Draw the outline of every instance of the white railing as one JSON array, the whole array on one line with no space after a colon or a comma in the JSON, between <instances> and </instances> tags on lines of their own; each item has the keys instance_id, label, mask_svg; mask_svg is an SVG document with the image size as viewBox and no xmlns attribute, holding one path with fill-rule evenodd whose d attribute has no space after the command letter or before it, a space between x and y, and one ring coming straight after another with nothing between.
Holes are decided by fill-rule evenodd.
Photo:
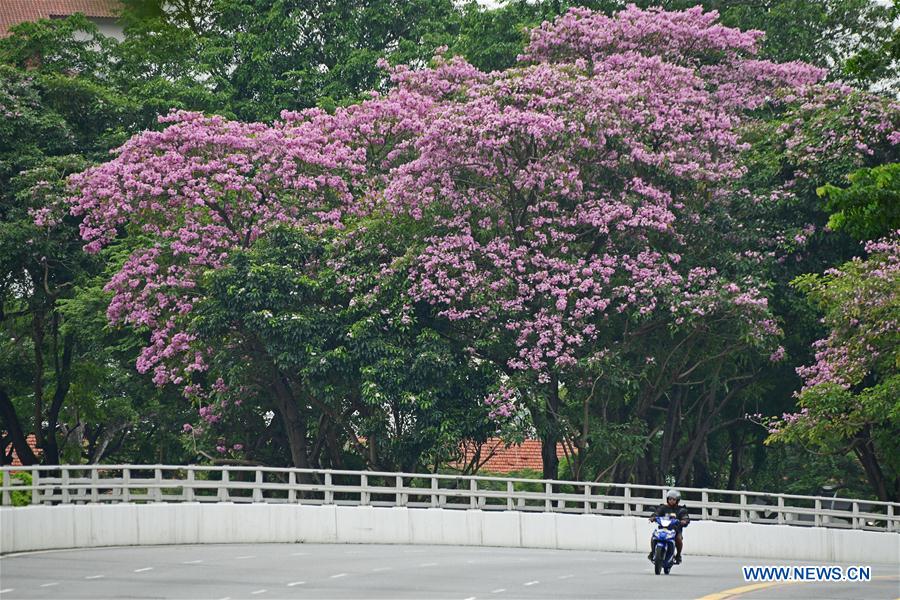
<instances>
[{"instance_id":1,"label":"white railing","mask_svg":"<svg viewBox=\"0 0 900 600\"><path fill-rule=\"evenodd\" d=\"M2 467L2 505L23 504L46 504L184 502L288 503L364 506L531 511L633 516L644 516L661 502L668 488L660 486L454 475L233 466L115 465L63 465L55 466ZM900 532L900 504L862 500L712 489L680 488L683 503L695 519ZM20 477L20 473L30 474L30 484Z\"/></svg>"}]
</instances>

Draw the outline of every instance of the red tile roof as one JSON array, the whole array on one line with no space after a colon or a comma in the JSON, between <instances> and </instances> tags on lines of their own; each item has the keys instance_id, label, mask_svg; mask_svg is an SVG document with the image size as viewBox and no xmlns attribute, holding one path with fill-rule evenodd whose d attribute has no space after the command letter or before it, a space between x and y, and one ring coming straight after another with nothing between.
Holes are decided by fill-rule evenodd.
<instances>
[{"instance_id":1,"label":"red tile roof","mask_svg":"<svg viewBox=\"0 0 900 600\"><path fill-rule=\"evenodd\" d=\"M86 17L112 18L117 17L122 6L118 0L0 0L0 36L6 36L10 27L26 21L35 21L42 18L63 17L82 12Z\"/></svg>"},{"instance_id":2,"label":"red tile roof","mask_svg":"<svg viewBox=\"0 0 900 600\"><path fill-rule=\"evenodd\" d=\"M29 434L26 439L28 444L31 448L35 455L40 456L41 452L37 445L36 436L33 434ZM11 466L22 466L22 462L13 448L12 453L12 459ZM10 442L3 450L4 456L8 455L12 445ZM1 3L5 0L0 0Z\"/></svg>"},{"instance_id":3,"label":"red tile roof","mask_svg":"<svg viewBox=\"0 0 900 600\"><path fill-rule=\"evenodd\" d=\"M541 454L541 441L534 439L527 439L520 445L511 445L508 449L500 438L489 438L481 449L481 460L485 461L479 470L488 472L503 473L525 469L542 471L543 465ZM460 467L466 465L473 455L474 448L466 444L463 448L464 455L462 461L451 466ZM562 444L557 444L557 456L562 459L565 455Z\"/></svg>"}]
</instances>

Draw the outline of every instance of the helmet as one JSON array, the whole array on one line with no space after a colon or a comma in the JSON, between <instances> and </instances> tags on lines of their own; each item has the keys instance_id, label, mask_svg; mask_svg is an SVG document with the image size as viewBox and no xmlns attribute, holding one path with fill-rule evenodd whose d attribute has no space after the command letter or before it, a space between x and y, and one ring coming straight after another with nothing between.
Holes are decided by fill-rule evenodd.
<instances>
[{"instance_id":1,"label":"helmet","mask_svg":"<svg viewBox=\"0 0 900 600\"><path fill-rule=\"evenodd\" d=\"M677 490L673 489L669 489L666 495L666 500L672 499L674 498L676 502L676 503L680 502L681 496L680 494Z\"/></svg>"}]
</instances>

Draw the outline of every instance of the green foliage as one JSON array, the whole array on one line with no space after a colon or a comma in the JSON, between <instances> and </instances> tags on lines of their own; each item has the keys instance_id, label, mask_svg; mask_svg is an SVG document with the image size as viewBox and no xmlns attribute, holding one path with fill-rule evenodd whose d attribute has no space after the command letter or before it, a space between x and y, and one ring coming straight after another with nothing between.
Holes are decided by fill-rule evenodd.
<instances>
[{"instance_id":1,"label":"green foliage","mask_svg":"<svg viewBox=\"0 0 900 600\"><path fill-rule=\"evenodd\" d=\"M517 57L523 50L528 37L528 30L540 25L544 20L551 20L564 12L569 5L577 5L585 3L547 2L530 2L526 0L510 0L501 4L495 10L484 10L480 4L473 1L463 6L457 36L450 48L452 53L462 55L471 63L480 69L486 71L503 70L516 64Z\"/></svg>"},{"instance_id":2,"label":"green foliage","mask_svg":"<svg viewBox=\"0 0 900 600\"><path fill-rule=\"evenodd\" d=\"M828 226L834 230L841 230L860 240L870 240L882 237L900 229L900 163L895 162L855 171L847 176L850 183L849 187L843 188L828 184L818 189L818 194L826 199L826 208L833 213L828 222Z\"/></svg>"},{"instance_id":3,"label":"green foliage","mask_svg":"<svg viewBox=\"0 0 900 600\"><path fill-rule=\"evenodd\" d=\"M451 0L379 0L374 2L271 0L215 0L168 2L139 0L126 3L127 38L121 50L131 78L174 82L177 86L205 88L208 110L236 115L243 120L272 120L282 111L316 106L323 97L346 103L366 91L384 86L383 72L375 66L378 58L387 58L393 62L418 63L429 59L436 47L451 43L457 15Z\"/></svg>"},{"instance_id":4,"label":"green foliage","mask_svg":"<svg viewBox=\"0 0 900 600\"><path fill-rule=\"evenodd\" d=\"M12 506L29 506L32 502L32 490L19 490L10 492L11 498ZM19 485L29 486L32 485L32 478L30 473L22 472L11 473L11 478L15 486L17 481Z\"/></svg>"},{"instance_id":5,"label":"green foliage","mask_svg":"<svg viewBox=\"0 0 900 600\"><path fill-rule=\"evenodd\" d=\"M816 364L801 369L805 384L799 396L800 413L785 416L771 425L768 443L781 442L810 444L823 451L840 454L852 451L860 461L876 494L881 500L896 499L900 493L900 446L896 434L900 427L900 333L896 326L900 319L900 278L897 263L897 239L867 245L871 253L867 260L855 259L823 275L810 274L796 279L793 284L821 309L830 335L817 343Z\"/></svg>"},{"instance_id":6,"label":"green foliage","mask_svg":"<svg viewBox=\"0 0 900 600\"><path fill-rule=\"evenodd\" d=\"M283 462L284 447L269 447L264 416L267 409L285 414L293 407L304 424L302 434L317 441L307 460L312 464L339 466L353 454L373 468L429 469L454 457L461 439L484 439L493 432L480 402L491 379L460 350L417 322L403 298L406 273L400 268L394 278L382 278L372 287L381 268L377 248L387 251L398 242L397 231L373 221L357 228L357 234L376 238L381 243L358 243L347 253L335 253L330 238L315 239L295 229L272 232L246 252L233 253L227 267L209 273L204 284L208 294L195 310L192 329L218 349L209 377L220 377L234 392L208 402L228 417L228 425L214 423L202 429L208 440L239 442L255 460ZM281 392L272 390L273 381L283 383ZM334 260L343 260L341 271L334 269ZM322 446L331 438L332 448ZM278 396L277 403L266 400Z\"/></svg>"},{"instance_id":7,"label":"green foliage","mask_svg":"<svg viewBox=\"0 0 900 600\"><path fill-rule=\"evenodd\" d=\"M95 25L83 15L79 14L62 19L46 19L18 24L10 29L11 35L0 40L0 63L14 66L20 69L31 69L97 78L102 78L107 75L110 64L108 58L115 44L114 40L101 35Z\"/></svg>"},{"instance_id":8,"label":"green foliage","mask_svg":"<svg viewBox=\"0 0 900 600\"><path fill-rule=\"evenodd\" d=\"M846 62L843 69L846 75L861 85L868 85L876 88L880 87L887 91L897 92L900 85L896 75L900 66L900 29L895 26L885 35L881 35L869 45L861 47ZM893 0L886 19L890 23L896 24L900 14L900 1Z\"/></svg>"},{"instance_id":9,"label":"green foliage","mask_svg":"<svg viewBox=\"0 0 900 600\"><path fill-rule=\"evenodd\" d=\"M287 231L232 258L228 267L203 282L215 293L196 314L195 330L211 337L220 351L206 384L219 375L230 385L229 424L181 435L182 424L195 421L196 408L171 390L160 390L132 367L144 334L109 329L105 315L108 296L101 286L129 253L134 237L92 259L81 253L76 221L58 211L66 176L98 161L135 132L158 127L156 116L180 108L250 120L276 119L281 110L318 106L330 111L388 83L376 60L422 65L443 45L485 71L513 66L526 41L526 31L578 4L612 13L626 4L618 0L587 2L509 0L487 9L475 2L378 0L374 2L275 0L127 0L125 41L104 38L83 16L22 24L0 42L0 326L0 379L26 429L34 423L36 383L43 384L43 421L51 414L47 400L66 389L57 427L47 433L59 441L61 458L68 461L177 462L210 458L199 452L226 441L243 442L245 449L212 457L284 464L287 435L267 413L278 410L264 376L282 372L293 386L311 443L321 441L317 464L363 467L375 464L409 470L434 467L454 457L462 438L482 439L496 433L479 399L497 384L495 373L470 358L464 340L451 339L426 308L405 303L406 251L397 240L410 239L412 223L374 220L349 233L316 238ZM793 408L791 393L801 385L793 367L813 360L809 342L825 334L814 308L801 296L832 284L827 278L790 281L802 272L821 272L859 251L847 238L871 239L898 227L897 149L877 146L866 158L837 148L804 163L785 149L786 138L795 136L796 148L819 147L827 131L848 129L849 120L870 110L870 97L858 95L850 103L782 114L765 114L745 139L752 144L743 186L752 191L795 180L801 190L790 199L774 198L721 216L723 237L747 236L747 250L784 258L740 275L766 273L774 282L772 304L785 327L788 361L763 367L740 358L728 364L713 361L693 373L711 384L691 387L683 401L667 395L657 405L669 408L648 416L640 409L659 388L648 383L654 369L584 368L601 380L597 394L587 394L589 415L581 463L566 462L564 468L583 477L658 477L639 468L659 442L663 414L713 393L727 399L718 418L733 425L715 430L695 460L695 482L760 482L759 486L806 493L839 472L842 484L861 491L859 466L851 473L847 450L832 444L865 423L876 446L898 455L890 437L897 383L893 375L862 381L851 392L822 388L802 401L828 414L849 403L862 403L838 425L809 433L828 447L812 458L798 445L760 450L761 433L739 422L746 411L779 412ZM890 90L898 59L897 7L860 0L775 0L762 9L752 0L706 0L703 7L720 10L724 24L766 31L761 55L778 60L808 60L861 85ZM741 334L721 329L718 333L661 332L622 352L651 357L697 342L675 359L702 359ZM704 418L686 413L672 442L681 462ZM341 237L359 288L353 289L329 266ZM582 436L582 405L566 407L558 431L572 441ZM374 275L386 262L397 270L376 292ZM502 430L512 440L533 431L530 420ZM641 1L637 4L685 8L695 0ZM56 228L36 228L33 216L43 209ZM807 246L793 241L810 224L818 228ZM840 233L822 233L826 208L834 213L828 223ZM575 380L561 382L560 394L575 394ZM786 483L782 476L800 470L805 478ZM365 252L382 244L388 258ZM748 386L734 378L759 373ZM544 392L533 382L523 382L536 395ZM747 269L737 259L722 268ZM72 344L69 362L64 361L66 340ZM752 245L769 236L773 247Z\"/></svg>"},{"instance_id":10,"label":"green foliage","mask_svg":"<svg viewBox=\"0 0 900 600\"><path fill-rule=\"evenodd\" d=\"M882 4L868 0L823 0L815 2L804 0L779 0L771 3L762 11L756 2L714 0L703 5L721 10L723 23L745 29L758 29L766 32L761 55L783 61L800 60L831 69L841 66L848 58L853 48L867 48L876 47L891 34L893 21L889 9Z\"/></svg>"}]
</instances>

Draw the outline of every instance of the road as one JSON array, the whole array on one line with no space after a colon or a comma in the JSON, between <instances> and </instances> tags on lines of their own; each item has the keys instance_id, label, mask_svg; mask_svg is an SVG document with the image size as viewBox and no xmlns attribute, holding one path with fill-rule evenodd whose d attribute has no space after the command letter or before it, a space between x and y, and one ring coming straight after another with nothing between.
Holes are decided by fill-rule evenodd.
<instances>
[{"instance_id":1,"label":"road","mask_svg":"<svg viewBox=\"0 0 900 600\"><path fill-rule=\"evenodd\" d=\"M818 583L760 584L754 588L742 580L741 565L806 564L795 561L769 561L691 556L669 576L655 576L645 555L622 553L503 548L435 546L305 544L232 544L101 548L42 552L7 556L0 559L0 600L36 598L106 599L111 598L286 599L290 598L353 599L421 598L456 600L474 599L601 598L681 599L689 598L758 600L780 598L853 599L866 598L895 600L900 594L900 565L872 565L873 581L866 583Z\"/></svg>"}]
</instances>

